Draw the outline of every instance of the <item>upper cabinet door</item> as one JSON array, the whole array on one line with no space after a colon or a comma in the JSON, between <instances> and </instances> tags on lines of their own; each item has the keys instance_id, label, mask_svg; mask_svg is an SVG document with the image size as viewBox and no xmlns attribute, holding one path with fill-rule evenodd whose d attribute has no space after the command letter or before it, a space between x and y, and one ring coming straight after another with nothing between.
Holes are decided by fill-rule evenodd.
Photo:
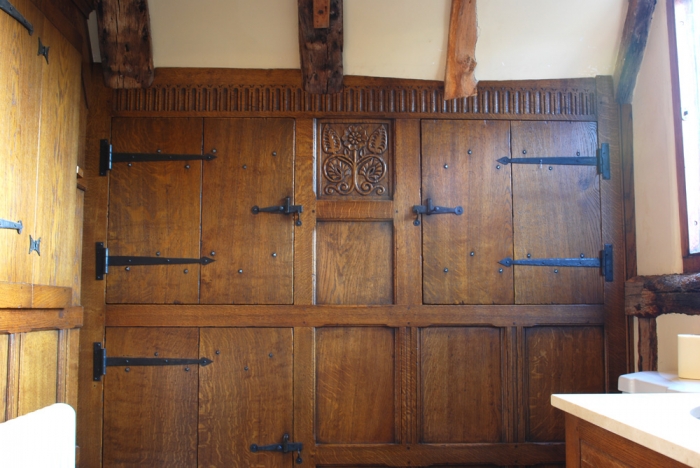
<instances>
[{"instance_id":1,"label":"upper cabinet door","mask_svg":"<svg viewBox=\"0 0 700 468\"><path fill-rule=\"evenodd\" d=\"M287 199L294 205L294 119L207 119L204 128L204 148L209 153L215 154L218 158L206 164L203 175L202 254L216 261L202 269L201 282L201 303L218 304L293 304L293 244L295 222L304 221L304 215L286 214L280 211L264 211L265 208L284 206ZM253 206L260 209L256 214Z\"/></svg>"},{"instance_id":2,"label":"upper cabinet door","mask_svg":"<svg viewBox=\"0 0 700 468\"><path fill-rule=\"evenodd\" d=\"M31 37L21 24L4 12L0 14L0 40L3 45L2 59L0 65L0 172L2 179L0 186L0 218L15 223L22 221L22 233L9 229L0 229L0 282L32 283L32 256L27 254L29 247L29 235L35 236L35 217L37 177L37 149L39 145L39 123L41 107L41 94L42 74L47 65L42 57L37 57L37 37L44 39L43 32L44 19L30 0L19 0L12 3L34 26L35 33Z\"/></svg>"},{"instance_id":3,"label":"upper cabinet door","mask_svg":"<svg viewBox=\"0 0 700 468\"><path fill-rule=\"evenodd\" d=\"M576 258L598 258L603 247L601 232L600 178L594 166L535 164L517 164L513 165L514 245L515 259ZM598 268L514 266L516 300L517 304L544 304L603 303L603 278ZM512 158L522 158L595 156L597 147L597 124L590 122L512 122Z\"/></svg>"},{"instance_id":4,"label":"upper cabinet door","mask_svg":"<svg viewBox=\"0 0 700 468\"><path fill-rule=\"evenodd\" d=\"M433 205L448 208L462 207L463 215L453 213L422 215L423 251L423 301L427 304L513 304L513 276L511 271L500 266L498 260L512 255L513 243L510 167L498 164L496 160L510 153L509 122L495 121L422 121L422 193L423 203L430 199Z\"/></svg>"},{"instance_id":5,"label":"upper cabinet door","mask_svg":"<svg viewBox=\"0 0 700 468\"><path fill-rule=\"evenodd\" d=\"M200 209L202 160L173 161L115 163L110 174L109 230L107 244L110 256L133 256L175 258L200 258ZM174 264L120 267L111 267L107 276L107 303L197 303L199 296L199 271L210 267L197 264ZM112 131L113 152L157 154L202 154L202 119L149 119L119 118L113 120Z\"/></svg>"}]
</instances>

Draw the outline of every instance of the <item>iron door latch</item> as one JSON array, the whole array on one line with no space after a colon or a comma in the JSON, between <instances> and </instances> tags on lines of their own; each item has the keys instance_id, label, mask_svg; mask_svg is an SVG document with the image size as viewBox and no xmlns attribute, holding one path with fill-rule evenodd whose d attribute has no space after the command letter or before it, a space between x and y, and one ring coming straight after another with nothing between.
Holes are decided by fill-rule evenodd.
<instances>
[{"instance_id":1,"label":"iron door latch","mask_svg":"<svg viewBox=\"0 0 700 468\"><path fill-rule=\"evenodd\" d=\"M28 30L30 37L33 33L33 27L31 23L7 0L0 0L0 9L4 11L12 17Z\"/></svg>"},{"instance_id":2,"label":"iron door latch","mask_svg":"<svg viewBox=\"0 0 700 468\"><path fill-rule=\"evenodd\" d=\"M566 165L589 166L595 166L598 172L605 181L611 178L609 143L602 143L601 148L596 151L596 157L583 156L569 157L548 157L514 158L502 157L496 161L504 165L511 164L528 164L551 165Z\"/></svg>"},{"instance_id":3,"label":"iron door latch","mask_svg":"<svg viewBox=\"0 0 700 468\"><path fill-rule=\"evenodd\" d=\"M286 453L297 451L296 463L300 465L303 461L300 455L303 445L302 443L289 442L289 434L284 434L282 443L260 446L256 444L252 444L250 447L250 452L256 453L262 451L272 451Z\"/></svg>"},{"instance_id":4,"label":"iron door latch","mask_svg":"<svg viewBox=\"0 0 700 468\"><path fill-rule=\"evenodd\" d=\"M415 226L419 226L421 224L420 217L421 214L429 215L453 213L457 215L462 215L464 211L462 207L460 206L453 208L438 206L433 205L431 197L426 200L426 205L413 205L412 211L416 214L416 218L413 223Z\"/></svg>"},{"instance_id":5,"label":"iron door latch","mask_svg":"<svg viewBox=\"0 0 700 468\"><path fill-rule=\"evenodd\" d=\"M269 213L278 213L286 215L297 213L297 221L294 223L298 226L302 225L300 215L303 211L303 205L291 205L291 197L286 197L283 205L272 206L268 207L261 208L256 205L251 208L251 212L256 215L262 212Z\"/></svg>"},{"instance_id":6,"label":"iron door latch","mask_svg":"<svg viewBox=\"0 0 700 468\"><path fill-rule=\"evenodd\" d=\"M514 265L531 266L575 267L600 268L606 282L613 282L613 248L612 244L605 244L604 248L600 253L600 258L585 258L582 253L580 258L554 258L534 259L530 258L515 260L508 257L498 262L502 265L509 267Z\"/></svg>"},{"instance_id":7,"label":"iron door latch","mask_svg":"<svg viewBox=\"0 0 700 468\"><path fill-rule=\"evenodd\" d=\"M22 221L13 222L8 220L2 219L0 219L0 229L6 229L17 230L18 234L21 234L23 227Z\"/></svg>"},{"instance_id":8,"label":"iron door latch","mask_svg":"<svg viewBox=\"0 0 700 468\"><path fill-rule=\"evenodd\" d=\"M108 140L102 139L100 142L100 176L106 176L107 172L112 169L112 164L125 162L129 163L134 162L156 162L179 161L187 161L200 160L209 161L216 159L216 155L210 153L206 154L164 154L159 151L158 153L114 153L111 145Z\"/></svg>"},{"instance_id":9,"label":"iron door latch","mask_svg":"<svg viewBox=\"0 0 700 468\"><path fill-rule=\"evenodd\" d=\"M212 363L213 361L207 358L192 359L174 358L157 358L107 357L107 352L100 342L93 342L93 381L100 381L102 376L106 375L106 368L109 366L115 366L126 367L126 372L132 366L156 366L199 365L203 367ZM185 367L185 371L189 371L189 367Z\"/></svg>"},{"instance_id":10,"label":"iron door latch","mask_svg":"<svg viewBox=\"0 0 700 468\"><path fill-rule=\"evenodd\" d=\"M105 274L109 273L109 266L124 266L128 269L132 266L172 265L187 264L193 264L208 265L216 260L207 257L195 258L178 258L162 257L158 256L154 257L138 256L109 256L109 248L105 248L103 243L99 242L96 245L96 280L103 280Z\"/></svg>"}]
</instances>

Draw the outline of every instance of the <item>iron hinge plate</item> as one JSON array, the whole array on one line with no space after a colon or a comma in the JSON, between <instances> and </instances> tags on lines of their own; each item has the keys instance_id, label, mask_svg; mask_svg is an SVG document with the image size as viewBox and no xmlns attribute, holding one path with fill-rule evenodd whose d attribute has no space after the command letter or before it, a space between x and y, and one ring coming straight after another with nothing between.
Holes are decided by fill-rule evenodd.
<instances>
[{"instance_id":1,"label":"iron hinge plate","mask_svg":"<svg viewBox=\"0 0 700 468\"><path fill-rule=\"evenodd\" d=\"M111 145L108 140L102 139L100 142L100 176L106 176L108 171L112 169L112 163L155 162L182 161L204 160L209 161L216 159L216 155L210 153L206 154L175 154L153 153L133 153L129 152L121 153L114 153Z\"/></svg>"},{"instance_id":2,"label":"iron hinge plate","mask_svg":"<svg viewBox=\"0 0 700 468\"><path fill-rule=\"evenodd\" d=\"M611 178L609 143L603 143L596 153L595 157L582 156L570 157L546 157L516 158L502 157L496 161L504 165L511 164L527 164L550 165L564 165L587 166L595 166L598 172L605 181Z\"/></svg>"},{"instance_id":3,"label":"iron hinge plate","mask_svg":"<svg viewBox=\"0 0 700 468\"><path fill-rule=\"evenodd\" d=\"M613 271L613 248L612 244L605 244L604 248L600 253L600 258L587 258L583 257L577 258L531 258L514 260L509 257L505 258L497 263L507 267L515 265L528 266L574 267L600 268L606 282L612 282L614 278Z\"/></svg>"},{"instance_id":4,"label":"iron hinge plate","mask_svg":"<svg viewBox=\"0 0 700 468\"><path fill-rule=\"evenodd\" d=\"M24 27L28 30L30 37L33 33L33 25L7 0L0 0L0 9L4 11L17 21Z\"/></svg>"},{"instance_id":5,"label":"iron hinge plate","mask_svg":"<svg viewBox=\"0 0 700 468\"><path fill-rule=\"evenodd\" d=\"M2 219L0 219L0 229L6 229L17 230L18 234L22 234L21 233L23 229L23 224L21 220L14 222L8 220Z\"/></svg>"}]
</instances>

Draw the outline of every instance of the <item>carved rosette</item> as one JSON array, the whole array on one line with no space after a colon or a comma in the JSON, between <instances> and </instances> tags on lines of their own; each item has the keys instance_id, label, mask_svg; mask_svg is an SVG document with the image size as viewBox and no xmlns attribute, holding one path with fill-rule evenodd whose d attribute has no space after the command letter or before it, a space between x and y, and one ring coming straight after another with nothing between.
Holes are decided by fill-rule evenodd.
<instances>
[{"instance_id":1,"label":"carved rosette","mask_svg":"<svg viewBox=\"0 0 700 468\"><path fill-rule=\"evenodd\" d=\"M390 157L389 123L358 123L342 124L322 123L321 140L321 196L332 197L355 197L390 198L390 178L387 174L389 170Z\"/></svg>"}]
</instances>

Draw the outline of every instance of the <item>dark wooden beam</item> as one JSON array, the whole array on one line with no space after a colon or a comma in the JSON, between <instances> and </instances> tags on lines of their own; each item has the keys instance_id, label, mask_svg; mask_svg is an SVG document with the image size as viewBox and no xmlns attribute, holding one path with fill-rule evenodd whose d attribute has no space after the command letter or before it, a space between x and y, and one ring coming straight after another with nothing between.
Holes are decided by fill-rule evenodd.
<instances>
[{"instance_id":1,"label":"dark wooden beam","mask_svg":"<svg viewBox=\"0 0 700 468\"><path fill-rule=\"evenodd\" d=\"M662 314L676 313L690 315L700 315L700 273L687 275L669 275L638 277L633 278L625 283L625 311L627 315L645 318L655 318Z\"/></svg>"},{"instance_id":2,"label":"dark wooden beam","mask_svg":"<svg viewBox=\"0 0 700 468\"><path fill-rule=\"evenodd\" d=\"M474 73L477 63L475 59L475 51L477 39L477 23L476 0L452 0L448 41L445 77L445 86L444 99L448 100L477 95L477 82Z\"/></svg>"},{"instance_id":3,"label":"dark wooden beam","mask_svg":"<svg viewBox=\"0 0 700 468\"><path fill-rule=\"evenodd\" d=\"M330 24L330 0L313 0L314 16L314 28L329 28Z\"/></svg>"},{"instance_id":4,"label":"dark wooden beam","mask_svg":"<svg viewBox=\"0 0 700 468\"><path fill-rule=\"evenodd\" d=\"M637 78L641 65L649 33L652 17L656 4L656 0L629 0L628 9L614 75L617 102L621 104L631 104Z\"/></svg>"},{"instance_id":5,"label":"dark wooden beam","mask_svg":"<svg viewBox=\"0 0 700 468\"><path fill-rule=\"evenodd\" d=\"M329 26L325 28L314 28L314 22L316 14L314 7L318 0L298 0L299 20L299 41L302 77L303 87L305 91L316 94L329 94L341 92L343 85L343 65L342 60L343 38L343 0L329 0Z\"/></svg>"},{"instance_id":6,"label":"dark wooden beam","mask_svg":"<svg viewBox=\"0 0 700 468\"><path fill-rule=\"evenodd\" d=\"M148 5L146 0L98 0L96 10L97 14L100 51L105 86L116 89L149 87L152 83L154 78L154 70Z\"/></svg>"},{"instance_id":7,"label":"dark wooden beam","mask_svg":"<svg viewBox=\"0 0 700 468\"><path fill-rule=\"evenodd\" d=\"M638 318L638 358L637 371L654 371L658 370L658 340L656 318Z\"/></svg>"}]
</instances>

